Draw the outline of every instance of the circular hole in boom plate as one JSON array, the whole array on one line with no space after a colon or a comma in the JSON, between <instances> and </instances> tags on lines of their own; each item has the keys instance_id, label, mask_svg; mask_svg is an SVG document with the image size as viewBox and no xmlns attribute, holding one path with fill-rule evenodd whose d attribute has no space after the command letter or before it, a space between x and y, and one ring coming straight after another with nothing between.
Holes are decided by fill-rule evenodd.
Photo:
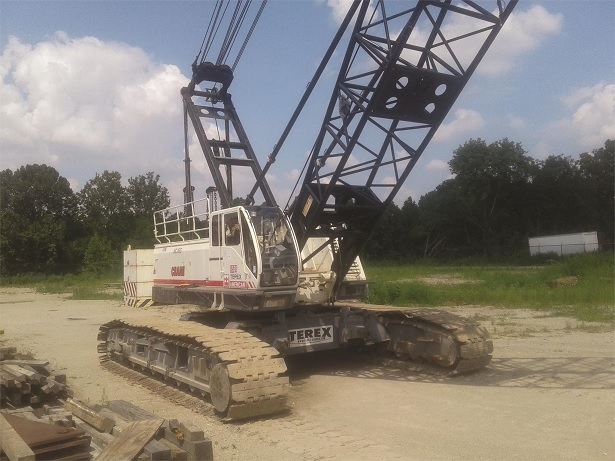
<instances>
[{"instance_id":1,"label":"circular hole in boom plate","mask_svg":"<svg viewBox=\"0 0 615 461\"><path fill-rule=\"evenodd\" d=\"M434 92L436 96L441 96L446 91L447 87L447 85L443 83L436 87L435 92Z\"/></svg>"},{"instance_id":2,"label":"circular hole in boom plate","mask_svg":"<svg viewBox=\"0 0 615 461\"><path fill-rule=\"evenodd\" d=\"M393 96L388 99L385 104L385 107L390 110L392 109L396 106L398 102L398 98L395 96Z\"/></svg>"},{"instance_id":3,"label":"circular hole in boom plate","mask_svg":"<svg viewBox=\"0 0 615 461\"><path fill-rule=\"evenodd\" d=\"M404 88L408 85L408 78L405 76L400 77L395 84L396 89L400 90Z\"/></svg>"}]
</instances>

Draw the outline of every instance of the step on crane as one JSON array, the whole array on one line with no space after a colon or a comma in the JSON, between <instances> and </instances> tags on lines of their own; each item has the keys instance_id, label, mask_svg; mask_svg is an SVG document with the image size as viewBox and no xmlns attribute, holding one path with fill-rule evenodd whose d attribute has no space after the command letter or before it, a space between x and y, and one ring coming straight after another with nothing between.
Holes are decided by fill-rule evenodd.
<instances>
[{"instance_id":1,"label":"step on crane","mask_svg":"<svg viewBox=\"0 0 615 461\"><path fill-rule=\"evenodd\" d=\"M363 295L366 285L358 255L386 209L400 189L516 5L517 0L480 2L355 0L279 140L262 169L228 92L235 68L224 63L235 37L227 33L217 62L207 61L201 51L194 63L191 83L181 90L184 112L186 188L184 204L154 213L157 244L154 249L152 300L164 304L186 303L203 306L180 321L144 320L115 320L100 327L98 348L103 360L112 359L140 367L209 397L221 418L240 419L283 411L289 386L284 357L316 351L372 345L380 352L403 360L428 361L454 374L480 370L490 362L493 345L486 329L476 322L442 311L376 306L348 300ZM349 40L322 123L297 187L299 192L282 211L265 179L267 173L330 60L345 36ZM205 198L194 201L190 167L189 128L193 129L214 181ZM230 31L245 16L239 1ZM245 197L235 196L235 189L249 190ZM223 0L217 1L215 14L221 15ZM216 26L211 23L205 36L210 38Z\"/></svg>"}]
</instances>

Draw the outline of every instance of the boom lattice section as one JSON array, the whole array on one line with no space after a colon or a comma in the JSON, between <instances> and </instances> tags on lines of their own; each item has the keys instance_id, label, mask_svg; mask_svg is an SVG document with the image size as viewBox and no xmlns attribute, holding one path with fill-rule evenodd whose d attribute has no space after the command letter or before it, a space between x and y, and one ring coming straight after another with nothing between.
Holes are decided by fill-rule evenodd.
<instances>
[{"instance_id":1,"label":"boom lattice section","mask_svg":"<svg viewBox=\"0 0 615 461\"><path fill-rule=\"evenodd\" d=\"M472 1L418 1L415 7L408 7L406 2L387 2L380 0L371 7L367 1L362 2L355 27L318 137L314 146L299 195L291 209L291 220L301 248L310 237L323 236L339 242L333 269L338 275L338 286L388 205L394 198L513 9L517 1L511 0L505 7L499 0L484 8Z\"/></svg>"}]
</instances>

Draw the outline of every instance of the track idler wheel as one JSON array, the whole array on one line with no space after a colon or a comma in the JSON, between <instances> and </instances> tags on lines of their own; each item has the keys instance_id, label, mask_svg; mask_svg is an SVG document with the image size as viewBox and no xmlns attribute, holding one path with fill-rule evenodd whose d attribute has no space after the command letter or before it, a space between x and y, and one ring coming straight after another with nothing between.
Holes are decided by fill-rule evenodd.
<instances>
[{"instance_id":1,"label":"track idler wheel","mask_svg":"<svg viewBox=\"0 0 615 461\"><path fill-rule=\"evenodd\" d=\"M440 353L436 355L428 358L429 360L435 362L439 365L446 368L454 366L460 358L460 352L457 344L452 336L446 336L441 338L440 347Z\"/></svg>"},{"instance_id":2,"label":"track idler wheel","mask_svg":"<svg viewBox=\"0 0 615 461\"><path fill-rule=\"evenodd\" d=\"M230 405L232 396L230 379L226 367L222 364L217 364L212 367L210 378L210 383L209 381L211 399L214 406L217 411L224 414L228 409Z\"/></svg>"}]
</instances>

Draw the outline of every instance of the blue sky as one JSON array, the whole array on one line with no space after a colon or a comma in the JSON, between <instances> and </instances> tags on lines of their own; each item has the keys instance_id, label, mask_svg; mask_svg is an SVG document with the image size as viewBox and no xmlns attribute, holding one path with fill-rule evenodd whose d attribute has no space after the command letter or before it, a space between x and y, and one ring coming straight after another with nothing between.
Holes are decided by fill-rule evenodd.
<instances>
[{"instance_id":1,"label":"blue sky","mask_svg":"<svg viewBox=\"0 0 615 461\"><path fill-rule=\"evenodd\" d=\"M124 179L150 171L159 173L175 204L180 201L183 184L183 133L180 88L188 82L191 64L198 51L215 3L203 0L181 1L14 1L0 0L0 169L14 169L28 163L51 164L78 190L91 178L105 170L118 170ZM552 154L577 155L603 146L606 139L615 138L615 3L611 0L520 1L513 15L405 184L396 201L400 204L409 196L417 200L449 176L447 163L455 149L469 139L481 138L491 142L507 137L522 144L529 155L541 160ZM338 26L339 10L346 0L270 0L235 73L230 90L241 119L262 165L271 151ZM281 205L285 204L321 122L337 70L332 64L271 171L268 180ZM193 151L193 171L199 196L211 182L204 161Z\"/></svg>"}]
</instances>

